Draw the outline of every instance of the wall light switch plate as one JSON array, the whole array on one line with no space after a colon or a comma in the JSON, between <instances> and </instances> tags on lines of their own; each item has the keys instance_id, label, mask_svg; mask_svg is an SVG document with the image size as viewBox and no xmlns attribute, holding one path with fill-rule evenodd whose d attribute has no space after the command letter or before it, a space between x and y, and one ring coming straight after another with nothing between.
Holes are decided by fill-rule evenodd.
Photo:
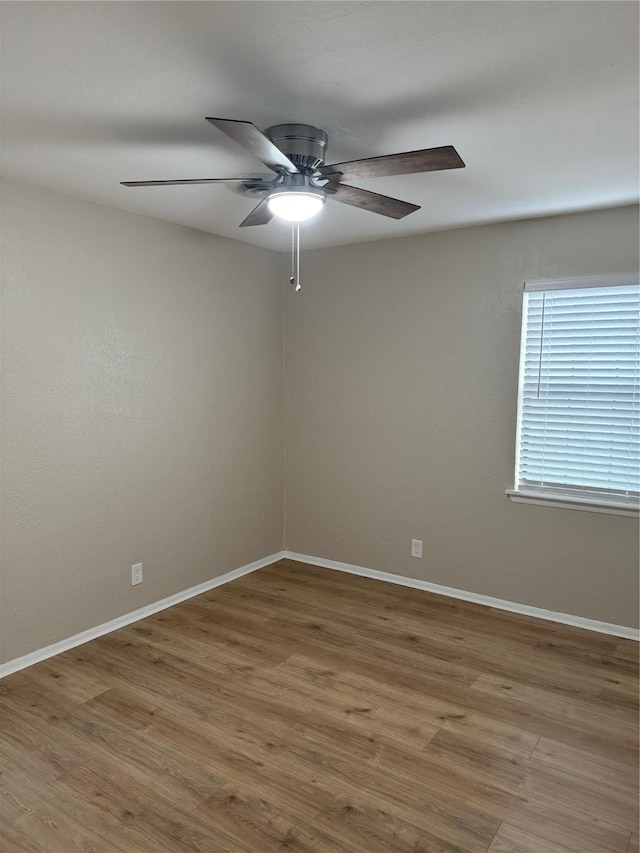
<instances>
[{"instance_id":1,"label":"wall light switch plate","mask_svg":"<svg viewBox=\"0 0 640 853\"><path fill-rule=\"evenodd\" d=\"M139 584L143 582L143 563L139 563L132 565L131 570L131 586Z\"/></svg>"},{"instance_id":2,"label":"wall light switch plate","mask_svg":"<svg viewBox=\"0 0 640 853\"><path fill-rule=\"evenodd\" d=\"M411 546L411 556L415 558L422 558L422 552L423 544L422 540L412 539Z\"/></svg>"}]
</instances>

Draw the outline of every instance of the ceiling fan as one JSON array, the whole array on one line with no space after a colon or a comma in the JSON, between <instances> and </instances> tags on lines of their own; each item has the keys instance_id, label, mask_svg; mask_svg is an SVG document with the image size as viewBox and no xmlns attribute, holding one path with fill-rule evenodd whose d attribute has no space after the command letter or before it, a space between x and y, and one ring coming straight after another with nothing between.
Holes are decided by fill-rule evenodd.
<instances>
[{"instance_id":1,"label":"ceiling fan","mask_svg":"<svg viewBox=\"0 0 640 853\"><path fill-rule=\"evenodd\" d=\"M240 227L263 225L269 222L274 215L293 223L309 219L321 210L327 198L399 220L421 208L417 205L345 184L342 180L354 180L462 168L466 166L452 145L325 165L325 156L328 138L325 131L310 125L292 123L275 125L261 132L252 122L208 117L208 121L251 153L275 174L265 177L186 179L159 181L128 181L121 184L130 187L220 183L236 183L246 195L263 196L258 204L241 223Z\"/></svg>"}]
</instances>

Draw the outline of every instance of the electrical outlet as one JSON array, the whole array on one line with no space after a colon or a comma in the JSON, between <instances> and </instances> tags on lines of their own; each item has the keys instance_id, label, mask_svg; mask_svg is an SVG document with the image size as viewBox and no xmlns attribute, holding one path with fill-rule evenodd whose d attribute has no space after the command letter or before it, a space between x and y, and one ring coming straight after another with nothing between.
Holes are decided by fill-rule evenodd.
<instances>
[{"instance_id":1,"label":"electrical outlet","mask_svg":"<svg viewBox=\"0 0 640 853\"><path fill-rule=\"evenodd\" d=\"M143 563L138 563L131 566L131 586L139 584L143 582Z\"/></svg>"},{"instance_id":2,"label":"electrical outlet","mask_svg":"<svg viewBox=\"0 0 640 853\"><path fill-rule=\"evenodd\" d=\"M415 558L422 558L422 550L423 544L422 540L412 539L411 544L411 556Z\"/></svg>"}]
</instances>

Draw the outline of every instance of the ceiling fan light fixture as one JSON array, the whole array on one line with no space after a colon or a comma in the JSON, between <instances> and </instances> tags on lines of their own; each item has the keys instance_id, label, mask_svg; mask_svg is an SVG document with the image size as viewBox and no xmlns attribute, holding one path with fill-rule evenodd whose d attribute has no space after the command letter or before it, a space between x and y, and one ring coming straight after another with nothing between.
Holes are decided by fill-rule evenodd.
<instances>
[{"instance_id":1,"label":"ceiling fan light fixture","mask_svg":"<svg viewBox=\"0 0 640 853\"><path fill-rule=\"evenodd\" d=\"M299 222L307 220L318 214L324 205L325 199L324 192L306 189L304 190L281 190L273 192L268 199L268 208L275 215L289 222Z\"/></svg>"}]
</instances>

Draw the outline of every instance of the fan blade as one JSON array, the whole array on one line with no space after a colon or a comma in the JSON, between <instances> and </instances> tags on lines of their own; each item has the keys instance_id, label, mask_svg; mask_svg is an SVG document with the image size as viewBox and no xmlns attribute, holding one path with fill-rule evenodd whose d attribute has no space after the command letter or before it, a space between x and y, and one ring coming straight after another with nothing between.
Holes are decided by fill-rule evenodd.
<instances>
[{"instance_id":1,"label":"fan blade","mask_svg":"<svg viewBox=\"0 0 640 853\"><path fill-rule=\"evenodd\" d=\"M260 201L260 202L242 222L239 227L256 226L266 224L272 219L273 215L268 206L268 198L266 197Z\"/></svg>"},{"instance_id":2,"label":"fan blade","mask_svg":"<svg viewBox=\"0 0 640 853\"><path fill-rule=\"evenodd\" d=\"M322 167L319 171L324 175L332 175L337 172L342 174L342 180L349 180L382 177L405 174L461 168L466 166L453 146L439 147L340 163Z\"/></svg>"},{"instance_id":3,"label":"fan blade","mask_svg":"<svg viewBox=\"0 0 640 853\"><path fill-rule=\"evenodd\" d=\"M328 183L324 189L329 193L328 198L395 219L400 219L415 211L420 209L420 206L358 188L347 185Z\"/></svg>"},{"instance_id":4,"label":"fan blade","mask_svg":"<svg viewBox=\"0 0 640 853\"><path fill-rule=\"evenodd\" d=\"M261 179L253 178L224 178L202 179L183 179L173 180L151 181L137 181L121 182L121 185L130 187L143 186L178 185L199 184L222 183L233 183L237 182L250 184L259 182Z\"/></svg>"},{"instance_id":5,"label":"fan blade","mask_svg":"<svg viewBox=\"0 0 640 853\"><path fill-rule=\"evenodd\" d=\"M289 158L251 122L208 117L205 119L246 149L265 165L277 173L297 174L299 170Z\"/></svg>"}]
</instances>

